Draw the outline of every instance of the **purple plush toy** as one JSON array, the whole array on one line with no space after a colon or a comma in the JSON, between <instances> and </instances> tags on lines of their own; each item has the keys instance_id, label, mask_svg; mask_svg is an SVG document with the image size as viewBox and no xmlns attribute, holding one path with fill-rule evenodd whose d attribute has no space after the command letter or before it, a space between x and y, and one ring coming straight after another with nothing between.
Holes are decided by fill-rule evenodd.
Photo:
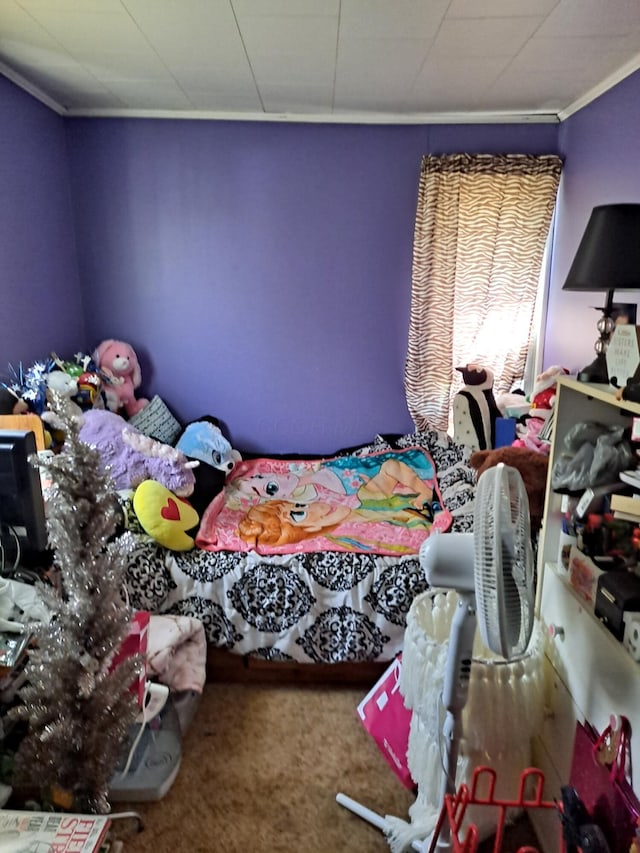
<instances>
[{"instance_id":1,"label":"purple plush toy","mask_svg":"<svg viewBox=\"0 0 640 853\"><path fill-rule=\"evenodd\" d=\"M192 494L195 482L194 468L199 464L197 460L188 460L183 453L168 445L150 438L129 424L118 414L103 409L91 409L81 415L79 436L82 441L98 451L103 468L109 473L117 490L134 489L142 482L149 479L157 481L179 497L187 497Z\"/></svg>"}]
</instances>

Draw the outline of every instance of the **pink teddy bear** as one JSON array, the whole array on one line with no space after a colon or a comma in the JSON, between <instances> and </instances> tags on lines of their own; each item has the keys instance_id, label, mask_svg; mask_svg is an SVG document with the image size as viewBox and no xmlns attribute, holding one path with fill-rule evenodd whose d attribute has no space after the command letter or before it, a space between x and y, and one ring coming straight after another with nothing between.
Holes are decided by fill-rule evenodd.
<instances>
[{"instance_id":1,"label":"pink teddy bear","mask_svg":"<svg viewBox=\"0 0 640 853\"><path fill-rule=\"evenodd\" d=\"M122 408L129 418L147 405L149 401L145 398L136 399L134 391L141 385L141 372L138 360L134 349L128 344L117 340L109 339L100 343L93 354L93 359L102 373L106 376L108 383L105 388L108 408L113 412L118 412Z\"/></svg>"}]
</instances>

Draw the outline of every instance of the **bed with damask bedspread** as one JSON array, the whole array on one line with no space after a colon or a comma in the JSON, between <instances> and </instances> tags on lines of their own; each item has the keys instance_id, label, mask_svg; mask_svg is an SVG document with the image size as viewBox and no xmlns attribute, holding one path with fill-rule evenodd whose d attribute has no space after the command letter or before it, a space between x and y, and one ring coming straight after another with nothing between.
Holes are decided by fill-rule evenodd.
<instances>
[{"instance_id":1,"label":"bed with damask bedspread","mask_svg":"<svg viewBox=\"0 0 640 853\"><path fill-rule=\"evenodd\" d=\"M409 542L379 547L370 541L359 541L354 528L319 539L319 550L308 551L306 544L263 549L251 536L239 550L232 539L219 534L223 495L236 488L236 503L231 509L239 510L238 494L249 494L240 478L213 499L201 521L197 547L187 552L170 552L138 533L125 578L131 605L157 613L195 616L203 622L209 645L240 655L248 655L267 660L313 663L380 661L392 659L402 648L406 617L413 599L428 588L418 557L419 541L431 534L432 525L412 519ZM476 473L468 464L469 450L454 443L446 433L432 431L401 436L377 436L371 444L333 456L334 464L344 466L343 456L390 458L399 453L406 460L408 450L419 451L432 463L434 494L435 518L452 531L472 530ZM300 482L294 495L296 511L305 514L309 505L309 487Z\"/></svg>"}]
</instances>

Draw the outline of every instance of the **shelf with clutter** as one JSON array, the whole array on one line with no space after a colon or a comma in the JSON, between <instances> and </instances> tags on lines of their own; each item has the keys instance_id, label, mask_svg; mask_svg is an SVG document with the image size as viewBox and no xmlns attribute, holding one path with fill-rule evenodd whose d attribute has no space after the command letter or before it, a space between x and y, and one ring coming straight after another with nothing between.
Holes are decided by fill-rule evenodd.
<instances>
[{"instance_id":1,"label":"shelf with clutter","mask_svg":"<svg viewBox=\"0 0 640 853\"><path fill-rule=\"evenodd\" d=\"M638 444L633 431L634 419L640 416L622 405L615 393L589 387L580 382L575 389L566 382L562 393L569 394L572 410L584 400L589 407L588 417L575 419L566 430L560 422L551 460L547 511L552 515L546 529L543 559L552 563L593 614L605 625L635 659L640 657L637 640L640 624L640 480L638 476ZM559 504L560 517L552 523L554 508ZM558 536L556 553L550 552L550 544Z\"/></svg>"},{"instance_id":2,"label":"shelf with clutter","mask_svg":"<svg viewBox=\"0 0 640 853\"><path fill-rule=\"evenodd\" d=\"M636 650L640 615L640 504L629 481L637 474L638 460L635 424L640 422L640 403L621 399L614 386L584 383L562 376L558 381L538 563L539 582L536 609L546 635L545 691L548 716L535 746L536 765L542 768L550 785L557 788L570 777L574 733L577 722L588 723L603 731L612 713L627 716L636 735L631 742L632 766L640 767L640 682ZM550 837L542 816L534 819L539 838ZM637 499L639 518L627 517L634 508Z\"/></svg>"}]
</instances>

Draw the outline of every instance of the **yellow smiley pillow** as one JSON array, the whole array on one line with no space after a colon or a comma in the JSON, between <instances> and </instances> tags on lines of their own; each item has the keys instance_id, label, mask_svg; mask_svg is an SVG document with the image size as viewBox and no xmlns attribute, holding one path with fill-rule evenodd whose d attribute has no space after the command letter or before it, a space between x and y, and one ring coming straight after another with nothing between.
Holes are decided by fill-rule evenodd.
<instances>
[{"instance_id":1,"label":"yellow smiley pillow","mask_svg":"<svg viewBox=\"0 0 640 853\"><path fill-rule=\"evenodd\" d=\"M185 532L198 526L199 515L189 502L179 497L155 480L145 480L136 488L133 498L133 507L139 521L145 532L162 546L174 551L186 551L194 548L195 540Z\"/></svg>"}]
</instances>

